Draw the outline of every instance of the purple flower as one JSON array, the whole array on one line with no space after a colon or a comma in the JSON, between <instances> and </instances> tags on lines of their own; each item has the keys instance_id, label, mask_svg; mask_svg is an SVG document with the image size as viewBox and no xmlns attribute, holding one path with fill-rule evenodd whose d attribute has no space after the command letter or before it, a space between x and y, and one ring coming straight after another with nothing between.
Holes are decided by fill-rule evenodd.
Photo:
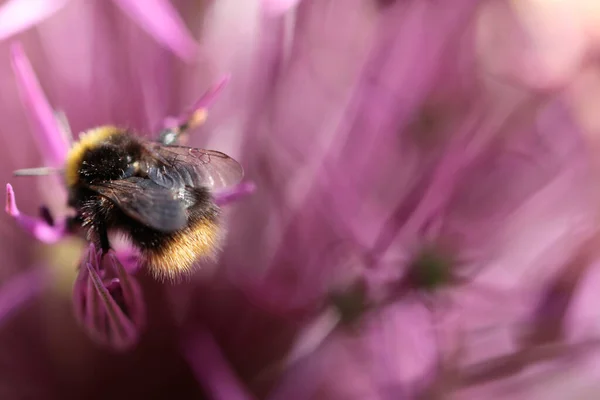
<instances>
[{"instance_id":1,"label":"purple flower","mask_svg":"<svg viewBox=\"0 0 600 400\"><path fill-rule=\"evenodd\" d=\"M76 317L93 340L117 350L127 350L137 343L145 318L145 307L138 284L113 253L102 257L91 243L79 266L79 271L74 290L74 301ZM19 45L14 45L12 51L13 67L23 90L24 104L29 107L39 122L40 127L38 136L43 147L48 149L48 162L55 166L62 165L67 157L66 136L66 126L61 126L45 97L22 49ZM12 186L7 184L6 212L15 219L20 226L38 240L47 243L55 243L73 231L67 218L57 223L45 207L41 218L37 218L22 214L17 206ZM188 110L180 116L166 123L165 128L187 124L193 127L202 123L206 117L206 107L210 105L227 80L227 77L211 89ZM238 186L215 194L215 202L220 205L226 204L252 192L254 188L253 184L245 183ZM133 258L133 267L129 271L136 272L140 264L135 261L135 254L125 258ZM166 129L163 134L172 135L173 129ZM176 139L163 138L169 142Z\"/></svg>"},{"instance_id":2,"label":"purple flower","mask_svg":"<svg viewBox=\"0 0 600 400\"><path fill-rule=\"evenodd\" d=\"M464 0L447 5L423 1L260 1L258 8L225 1L201 5L180 5L177 15L167 1L152 1L146 9L127 0L103 3L53 2L4 29L5 37L20 31L39 83L19 48L11 52L19 90L34 125L31 129L43 151L36 158L26 137L20 138L22 157L6 171L29 165L61 166L66 144L54 108L63 110L75 132L100 124L125 124L145 132L155 132L194 117L201 121L219 82L198 105L194 95L230 70L230 80L198 133L187 137L189 145L223 149L241 161L251 182L218 194L217 203L228 204L256 189L256 193L226 211L228 234L220 259L177 285L162 284L144 276L131 253L108 254L101 260L90 246L80 260L74 295L77 319L89 336L113 349L127 350L116 359L90 346L60 313L64 305L55 307L49 327L61 326L61 334L30 355L42 369L63 362L48 382L68 379L69 393L48 385L46 397L112 395L121 383L137 395L246 399L367 398L560 398L579 387L591 388L596 379L597 314L597 196L594 190L597 176L587 130L592 124L570 91L549 91L569 82L569 74L535 76L535 64L514 55L495 59L490 31L508 15L488 12L501 3ZM41 179L39 193L29 196L32 184L14 180L7 190L7 213L27 232L57 249L66 234L64 200ZM42 304L62 298L54 279L32 287L21 300L44 296ZM40 358L52 349L79 346L75 362L61 352ZM43 204L53 211L35 218L23 212ZM26 308L11 307L12 315L33 318ZM73 45L65 46L64 33L80 32ZM4 10L18 10L25 2L14 2ZM40 264L26 260L20 266Z\"/></svg>"}]
</instances>

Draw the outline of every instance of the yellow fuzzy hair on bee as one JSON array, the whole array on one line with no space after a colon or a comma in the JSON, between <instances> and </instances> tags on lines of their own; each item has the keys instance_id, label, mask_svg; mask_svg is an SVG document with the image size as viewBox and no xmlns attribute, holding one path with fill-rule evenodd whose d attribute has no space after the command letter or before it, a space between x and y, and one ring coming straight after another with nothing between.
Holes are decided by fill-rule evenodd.
<instances>
[{"instance_id":1,"label":"yellow fuzzy hair on bee","mask_svg":"<svg viewBox=\"0 0 600 400\"><path fill-rule=\"evenodd\" d=\"M102 126L88 131L81 134L79 139L68 152L64 170L66 182L69 187L75 186L79 180L79 170L86 150L96 147L100 143L106 140L113 135L119 134L120 130L116 127L112 126Z\"/></svg>"},{"instance_id":2,"label":"yellow fuzzy hair on bee","mask_svg":"<svg viewBox=\"0 0 600 400\"><path fill-rule=\"evenodd\" d=\"M199 258L210 259L214 259L220 248L222 237L222 232L220 227L216 221L207 219L202 219L178 232L176 232L170 240L161 247L141 252L147 267L155 278L163 280L174 280L185 275L189 275L193 270L192 266Z\"/></svg>"}]
</instances>

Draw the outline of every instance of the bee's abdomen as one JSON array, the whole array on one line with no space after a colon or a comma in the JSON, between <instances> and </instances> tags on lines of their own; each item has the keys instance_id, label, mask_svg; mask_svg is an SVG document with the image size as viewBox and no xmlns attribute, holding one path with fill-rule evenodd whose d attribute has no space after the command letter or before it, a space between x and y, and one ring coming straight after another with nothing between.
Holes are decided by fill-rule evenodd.
<instances>
[{"instance_id":1,"label":"bee's abdomen","mask_svg":"<svg viewBox=\"0 0 600 400\"><path fill-rule=\"evenodd\" d=\"M122 226L128 232L134 245L139 247L148 268L155 277L171 279L191 272L194 263L200 259L213 259L219 249L222 235L219 222L220 212L219 208L215 205L206 189L187 188L197 201L188 206L188 221L185 227L174 232L161 232L133 220Z\"/></svg>"},{"instance_id":2,"label":"bee's abdomen","mask_svg":"<svg viewBox=\"0 0 600 400\"><path fill-rule=\"evenodd\" d=\"M221 233L218 218L218 210L209 211L205 210L196 214L192 214L186 227L178 231L170 233L152 232L138 232L134 237L140 248L149 270L155 277L172 279L191 272L194 263L202 258L213 259L220 247Z\"/></svg>"}]
</instances>

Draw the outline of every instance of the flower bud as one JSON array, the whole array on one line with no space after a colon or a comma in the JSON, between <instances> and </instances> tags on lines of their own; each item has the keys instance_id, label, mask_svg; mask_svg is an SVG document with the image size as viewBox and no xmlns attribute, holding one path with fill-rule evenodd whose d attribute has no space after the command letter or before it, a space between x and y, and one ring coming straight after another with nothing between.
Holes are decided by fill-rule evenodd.
<instances>
[{"instance_id":1,"label":"flower bud","mask_svg":"<svg viewBox=\"0 0 600 400\"><path fill-rule=\"evenodd\" d=\"M126 270L113 252L102 255L91 243L82 259L78 276L74 286L74 305L75 315L82 327L92 340L103 346L122 351L131 348L137 343L141 331L145 324L145 306L139 285L135 279Z\"/></svg>"}]
</instances>

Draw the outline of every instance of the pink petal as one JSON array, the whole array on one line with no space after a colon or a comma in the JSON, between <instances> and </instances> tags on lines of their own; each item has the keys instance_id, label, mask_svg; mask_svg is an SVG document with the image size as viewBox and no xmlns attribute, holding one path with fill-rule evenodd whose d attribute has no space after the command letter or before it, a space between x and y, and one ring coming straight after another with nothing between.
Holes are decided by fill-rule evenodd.
<instances>
[{"instance_id":1,"label":"pink petal","mask_svg":"<svg viewBox=\"0 0 600 400\"><path fill-rule=\"evenodd\" d=\"M287 369L268 397L269 400L338 399L402 399L407 398L395 393L395 395L383 396L375 382L370 366L371 359L378 356L367 352L363 343L363 339L341 331L324 342L319 350L302 359L291 368Z\"/></svg>"},{"instance_id":2,"label":"pink petal","mask_svg":"<svg viewBox=\"0 0 600 400\"><path fill-rule=\"evenodd\" d=\"M0 8L0 40L5 39L28 29L48 18L63 8L69 0L7 0Z\"/></svg>"},{"instance_id":3,"label":"pink petal","mask_svg":"<svg viewBox=\"0 0 600 400\"><path fill-rule=\"evenodd\" d=\"M64 225L60 225L55 227L47 224L44 220L26 215L21 213L17 206L14 192L12 186L7 183L6 190L6 202L5 209L6 213L13 217L20 226L24 230L40 241L49 244L54 243L66 236L66 231Z\"/></svg>"},{"instance_id":4,"label":"pink petal","mask_svg":"<svg viewBox=\"0 0 600 400\"><path fill-rule=\"evenodd\" d=\"M120 262L118 258L115 254L109 254L108 257L111 258L115 271L122 289L125 304L129 305L129 317L139 331L146 325L146 310L142 292L139 285Z\"/></svg>"},{"instance_id":5,"label":"pink petal","mask_svg":"<svg viewBox=\"0 0 600 400\"><path fill-rule=\"evenodd\" d=\"M535 89L549 89L566 85L581 68L591 43L586 23L578 9L566 1L545 2L525 1L527 2L489 2L482 7L479 16L477 39L480 57L480 64L486 69L503 79L513 80L517 83Z\"/></svg>"},{"instance_id":6,"label":"pink petal","mask_svg":"<svg viewBox=\"0 0 600 400\"><path fill-rule=\"evenodd\" d=\"M225 75L215 84L211 87L187 110L180 115L176 117L167 118L163 124L166 128L178 126L183 124L190 120L196 112L210 107L230 81L230 75Z\"/></svg>"},{"instance_id":7,"label":"pink petal","mask_svg":"<svg viewBox=\"0 0 600 400\"><path fill-rule=\"evenodd\" d=\"M31 113L30 117L38 123L38 129L36 129L38 145L45 157L46 166L57 167L62 165L66 157L69 148L61 129L56 119L54 111L50 105L38 81L30 63L20 43L16 43L11 46L11 55L12 65L21 94L21 98L25 108Z\"/></svg>"},{"instance_id":8,"label":"pink petal","mask_svg":"<svg viewBox=\"0 0 600 400\"><path fill-rule=\"evenodd\" d=\"M206 91L203 95L195 104L193 108L195 110L203 108L207 108L212 105L212 104L229 82L231 78L230 75L225 75L215 84Z\"/></svg>"},{"instance_id":9,"label":"pink petal","mask_svg":"<svg viewBox=\"0 0 600 400\"><path fill-rule=\"evenodd\" d=\"M112 344L116 349L129 348L130 344L137 341L138 333L136 328L119 307L108 291L94 267L89 263L85 265L88 271L90 280L97 294L97 298L102 304L101 308L106 312L106 316L110 325L110 330L114 335ZM95 315L92 311L91 315Z\"/></svg>"},{"instance_id":10,"label":"pink petal","mask_svg":"<svg viewBox=\"0 0 600 400\"><path fill-rule=\"evenodd\" d=\"M247 196L251 194L255 191L256 187L254 183L250 182L243 182L231 188L226 189L214 194L216 204L220 206L224 206L242 199Z\"/></svg>"},{"instance_id":11,"label":"pink petal","mask_svg":"<svg viewBox=\"0 0 600 400\"><path fill-rule=\"evenodd\" d=\"M294 344L292 346L287 357L287 364L291 365L308 356L318 350L318 349L332 333L338 325L340 321L340 316L336 309L329 308L301 329Z\"/></svg>"},{"instance_id":12,"label":"pink petal","mask_svg":"<svg viewBox=\"0 0 600 400\"><path fill-rule=\"evenodd\" d=\"M301 0L261 0L261 6L263 11L270 15L275 16L282 14L297 6Z\"/></svg>"},{"instance_id":13,"label":"pink petal","mask_svg":"<svg viewBox=\"0 0 600 400\"><path fill-rule=\"evenodd\" d=\"M102 258L91 243L87 252L82 259L77 279L73 289L73 301L75 316L89 336L97 343L119 351L128 350L137 343L140 333L146 322L146 310L140 287L119 262L115 254L111 253ZM109 289L113 290L119 287L121 288L123 305L127 310L127 315L117 302Z\"/></svg>"},{"instance_id":14,"label":"pink petal","mask_svg":"<svg viewBox=\"0 0 600 400\"><path fill-rule=\"evenodd\" d=\"M142 2L135 0L114 0L119 7L160 43L169 48L174 53L185 61L192 62L195 58L198 52L199 46L187 28L184 22L178 14L176 9L166 0L149 0Z\"/></svg>"},{"instance_id":15,"label":"pink petal","mask_svg":"<svg viewBox=\"0 0 600 400\"><path fill-rule=\"evenodd\" d=\"M118 259L126 272L132 275L136 274L139 270L141 266L139 255L130 247L116 252Z\"/></svg>"}]
</instances>

